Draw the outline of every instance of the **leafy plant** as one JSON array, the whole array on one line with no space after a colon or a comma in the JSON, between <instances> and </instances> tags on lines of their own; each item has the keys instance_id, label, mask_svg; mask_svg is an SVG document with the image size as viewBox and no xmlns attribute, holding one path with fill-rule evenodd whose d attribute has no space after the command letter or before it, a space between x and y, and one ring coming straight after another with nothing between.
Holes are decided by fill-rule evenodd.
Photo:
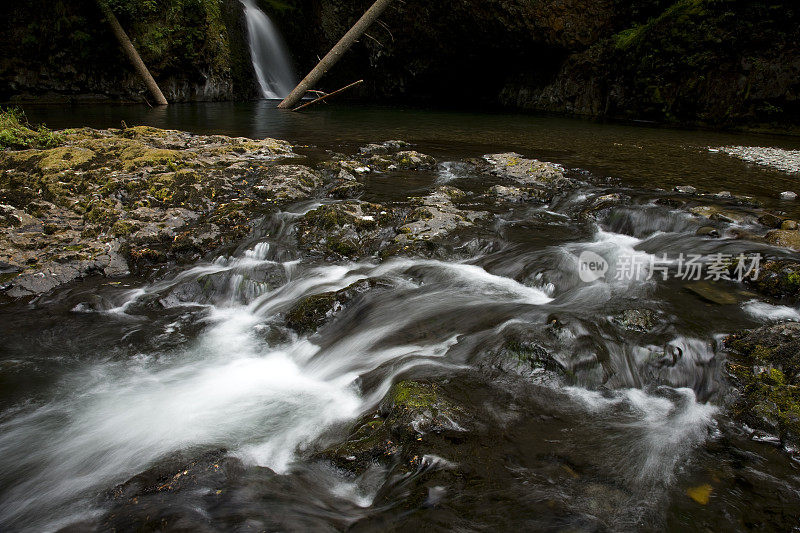
<instances>
[{"instance_id":1,"label":"leafy plant","mask_svg":"<svg viewBox=\"0 0 800 533\"><path fill-rule=\"evenodd\" d=\"M0 108L0 146L7 148L53 148L63 143L63 137L57 133L50 130L43 125L35 127L30 124L20 108Z\"/></svg>"}]
</instances>

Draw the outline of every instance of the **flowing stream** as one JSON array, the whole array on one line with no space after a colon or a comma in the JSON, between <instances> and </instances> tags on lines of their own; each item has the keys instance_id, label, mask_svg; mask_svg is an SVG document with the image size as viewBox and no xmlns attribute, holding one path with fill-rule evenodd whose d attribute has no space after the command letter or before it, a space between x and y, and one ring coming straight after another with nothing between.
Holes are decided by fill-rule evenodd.
<instances>
[{"instance_id":1,"label":"flowing stream","mask_svg":"<svg viewBox=\"0 0 800 533\"><path fill-rule=\"evenodd\" d=\"M796 526L800 507L800 479L796 463L771 443L754 441L720 410L727 391L717 344L721 334L797 315L798 311L747 298L723 310L688 293L678 281L642 278L580 281L578 258L586 251L602 254L614 268L624 257L743 252L743 241L697 237L698 220L656 201L660 193L587 172L581 186L547 205L477 206L492 212L491 222L466 232L451 258L326 263L307 260L296 245L296 220L328 199L302 202L259 222L255 231L235 249L148 280L89 281L64 288L32 305L8 304L1 308L0 521L3 531L53 531L76 522L92 529L109 506L109 490L167 459L185 463L212 453L214 466L229 472L225 482L202 478L197 489L154 505L152 513L177 513L217 530L354 530L442 528L475 531L517 529L552 531L747 529L752 523L774 530ZM314 452L339 438L357 418L375 409L395 382L407 378L436 380L464 411L469 425L452 429L460 434L404 477L376 468L357 479L314 459ZM415 174L391 173L369 179L364 200L390 202L448 183L477 194L488 186L486 177L473 174L452 154L473 155L458 145L429 144L442 160L437 170ZM285 315L301 298L344 288L366 278L382 280L313 335L298 335L286 327ZM568 387L545 371L496 355L505 342L523 332L545 347L574 378ZM611 192L629 195L634 200L587 225L576 221L589 200ZM624 329L613 317L624 310L645 308L657 313L658 323L648 332ZM687 489L713 484L715 499L702 506L687 496ZM426 497L417 500L411 487L416 479L426 479ZM647 145L648 130L634 128L630 135ZM329 141L334 145L342 131L332 128ZM489 150L475 139L471 150ZM700 174L710 165L685 170Z\"/></svg>"},{"instance_id":2,"label":"flowing stream","mask_svg":"<svg viewBox=\"0 0 800 533\"><path fill-rule=\"evenodd\" d=\"M265 13L256 6L254 0L241 0L244 10L247 27L250 52L254 69L263 99L282 99L290 93L297 83L297 79L292 67L286 46L277 28Z\"/></svg>"}]
</instances>

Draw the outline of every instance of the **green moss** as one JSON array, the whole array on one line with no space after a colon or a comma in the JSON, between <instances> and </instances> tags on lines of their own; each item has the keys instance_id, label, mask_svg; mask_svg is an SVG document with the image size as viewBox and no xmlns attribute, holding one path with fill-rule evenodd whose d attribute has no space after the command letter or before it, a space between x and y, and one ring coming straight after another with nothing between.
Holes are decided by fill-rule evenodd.
<instances>
[{"instance_id":1,"label":"green moss","mask_svg":"<svg viewBox=\"0 0 800 533\"><path fill-rule=\"evenodd\" d=\"M138 225L132 222L125 220L120 220L113 224L112 229L112 233L117 237L129 236L133 233L138 230Z\"/></svg>"},{"instance_id":2,"label":"green moss","mask_svg":"<svg viewBox=\"0 0 800 533\"><path fill-rule=\"evenodd\" d=\"M331 251L345 257L353 257L358 255L361 248L359 243L348 237L341 238L334 235L329 235L327 241L327 248Z\"/></svg>"},{"instance_id":3,"label":"green moss","mask_svg":"<svg viewBox=\"0 0 800 533\"><path fill-rule=\"evenodd\" d=\"M302 300L289 311L286 316L287 324L289 327L300 333L309 333L314 331L320 327L324 322L328 313L334 305L337 296L335 292L328 292L310 296Z\"/></svg>"},{"instance_id":4,"label":"green moss","mask_svg":"<svg viewBox=\"0 0 800 533\"><path fill-rule=\"evenodd\" d=\"M0 283L5 283L12 280L17 277L20 273L0 273Z\"/></svg>"},{"instance_id":5,"label":"green moss","mask_svg":"<svg viewBox=\"0 0 800 533\"><path fill-rule=\"evenodd\" d=\"M90 162L97 155L93 151L85 148L77 147L60 147L47 150L41 153L37 166L43 171L57 172L73 168L77 168Z\"/></svg>"},{"instance_id":6,"label":"green moss","mask_svg":"<svg viewBox=\"0 0 800 533\"><path fill-rule=\"evenodd\" d=\"M434 407L438 398L435 385L416 381L402 381L394 385L390 393L391 400L394 405L398 407L404 407L410 409L426 409Z\"/></svg>"}]
</instances>

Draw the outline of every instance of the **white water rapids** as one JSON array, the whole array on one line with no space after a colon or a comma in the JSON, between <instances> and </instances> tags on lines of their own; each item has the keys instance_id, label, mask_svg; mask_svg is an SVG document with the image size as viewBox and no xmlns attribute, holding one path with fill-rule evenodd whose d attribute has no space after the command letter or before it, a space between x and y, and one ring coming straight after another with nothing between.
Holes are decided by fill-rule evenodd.
<instances>
[{"instance_id":1,"label":"white water rapids","mask_svg":"<svg viewBox=\"0 0 800 533\"><path fill-rule=\"evenodd\" d=\"M204 328L197 338L176 350L158 350L122 360L111 358L88 365L61 378L52 397L6 414L0 423L0 461L7 475L15 475L20 481L5 493L0 512L0 522L25 531L51 530L96 512L95 495L135 475L169 454L181 450L223 448L247 462L286 474L301 451L333 424L352 420L378 403L399 375L418 365L434 365L444 369L466 368L464 361L448 356L461 337L480 327L481 312L489 306L536 310L542 306L570 306L570 297L589 306L602 305L614 292L643 289L622 285L594 284L560 302L552 287L539 288L487 270L479 264L420 259L396 259L381 264L353 263L307 267L265 240L238 255L195 266L169 279L121 294L113 305L94 310L80 306L74 311L98 313L123 325L140 320L142 329L152 327L135 309L142 301L156 297L164 306L187 311L178 321L149 332L153 337L168 337L184 321L202 320ZM581 389L570 389L568 396L601 418L620 416L612 410L626 404L626 423L639 442L630 464L650 479L669 477L680 456L701 441L712 422L713 409L697 402L691 390L682 390L671 398L623 388L608 399ZM324 292L338 290L369 277L390 280L396 294L348 325L346 333L310 338L295 336L272 342L267 335L299 299ZM600 231L592 242L555 250L568 256L562 267L574 277L575 262L568 259L581 248L601 249L611 256L631 252L638 239ZM464 317L464 324L450 323L452 330L419 338L397 335L449 315ZM226 280L219 289L202 289L200 298L182 294L184 286L208 286L210 276ZM361 377L378 373L381 382L366 393L359 387ZM255 279L265 271L277 272L286 281L272 285Z\"/></svg>"}]
</instances>

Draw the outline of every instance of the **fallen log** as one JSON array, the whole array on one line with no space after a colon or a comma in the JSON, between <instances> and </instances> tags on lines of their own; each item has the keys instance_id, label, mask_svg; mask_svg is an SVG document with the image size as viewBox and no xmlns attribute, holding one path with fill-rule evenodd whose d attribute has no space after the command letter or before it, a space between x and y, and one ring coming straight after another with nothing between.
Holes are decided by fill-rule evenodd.
<instances>
[{"instance_id":1,"label":"fallen log","mask_svg":"<svg viewBox=\"0 0 800 533\"><path fill-rule=\"evenodd\" d=\"M283 109L292 109L302 98L341 57L352 45L372 24L383 12L393 0L377 0L316 66L277 107Z\"/></svg>"},{"instance_id":2,"label":"fallen log","mask_svg":"<svg viewBox=\"0 0 800 533\"><path fill-rule=\"evenodd\" d=\"M104 0L97 0L98 5L106 20L109 24L115 36L119 42L123 50L145 83L158 105L168 105L168 102L136 50L133 44L120 24L113 12Z\"/></svg>"},{"instance_id":3,"label":"fallen log","mask_svg":"<svg viewBox=\"0 0 800 533\"><path fill-rule=\"evenodd\" d=\"M364 82L363 78L362 80L355 82L333 92L325 94L294 109L291 111L298 111L305 108L315 104L323 101L332 96L334 96L343 92Z\"/></svg>"}]
</instances>

